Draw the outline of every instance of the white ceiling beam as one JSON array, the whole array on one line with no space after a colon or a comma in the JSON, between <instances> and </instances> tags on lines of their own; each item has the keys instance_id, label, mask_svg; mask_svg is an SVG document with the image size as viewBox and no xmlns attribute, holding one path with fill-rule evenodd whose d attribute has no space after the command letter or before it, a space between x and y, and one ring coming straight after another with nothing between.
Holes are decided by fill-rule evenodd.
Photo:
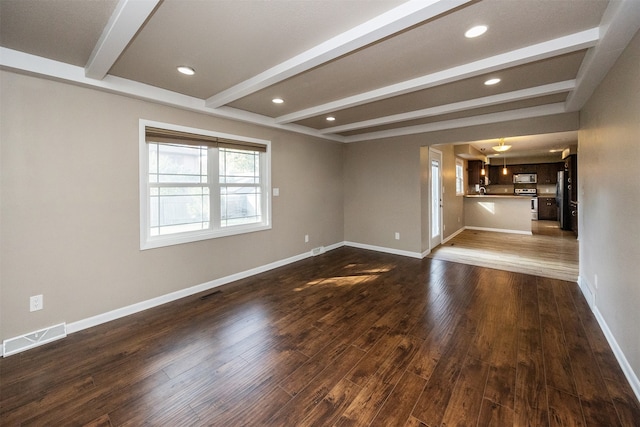
<instances>
[{"instance_id":1,"label":"white ceiling beam","mask_svg":"<svg viewBox=\"0 0 640 427\"><path fill-rule=\"evenodd\" d=\"M416 78L320 105L277 117L275 122L282 123L289 123L365 104L429 88L528 63L589 48L595 45L599 38L599 28L593 28L584 31L522 48Z\"/></svg>"},{"instance_id":2,"label":"white ceiling beam","mask_svg":"<svg viewBox=\"0 0 640 427\"><path fill-rule=\"evenodd\" d=\"M118 3L93 51L85 67L85 73L86 77L100 80L104 78L113 65L153 11L159 2L159 0L120 0Z\"/></svg>"},{"instance_id":3,"label":"white ceiling beam","mask_svg":"<svg viewBox=\"0 0 640 427\"><path fill-rule=\"evenodd\" d=\"M304 134L322 139L343 142L344 138L340 136L320 134L317 130L308 127L291 124L276 124L273 118L228 107L212 109L205 106L204 99L193 97L142 83L110 75L100 80L85 77L84 68L77 66L6 48L0 46L0 70L7 70L64 82L79 86L130 97L186 110L248 123Z\"/></svg>"},{"instance_id":4,"label":"white ceiling beam","mask_svg":"<svg viewBox=\"0 0 640 427\"><path fill-rule=\"evenodd\" d=\"M337 133L390 124L451 113L523 100L566 92L575 88L575 79L559 82L505 93L427 108L353 123L321 129L320 132L324 134Z\"/></svg>"},{"instance_id":5,"label":"white ceiling beam","mask_svg":"<svg viewBox=\"0 0 640 427\"><path fill-rule=\"evenodd\" d=\"M322 64L354 51L424 21L444 13L471 1L469 0L412 0L351 29L261 73L234 86L210 97L206 101L207 107L214 108L222 106L244 97Z\"/></svg>"},{"instance_id":6,"label":"white ceiling beam","mask_svg":"<svg viewBox=\"0 0 640 427\"><path fill-rule=\"evenodd\" d=\"M420 125L411 126L344 137L344 142L347 143L396 137L452 129L481 125L530 118L559 114L566 112L564 102L545 105L494 113L449 120Z\"/></svg>"},{"instance_id":7,"label":"white ceiling beam","mask_svg":"<svg viewBox=\"0 0 640 427\"><path fill-rule=\"evenodd\" d=\"M581 109L593 93L640 27L640 1L634 0L611 1L603 16L600 27L601 38L597 45L588 52L578 72L576 80L577 84L576 88L568 97L566 103L567 111L577 111Z\"/></svg>"}]
</instances>

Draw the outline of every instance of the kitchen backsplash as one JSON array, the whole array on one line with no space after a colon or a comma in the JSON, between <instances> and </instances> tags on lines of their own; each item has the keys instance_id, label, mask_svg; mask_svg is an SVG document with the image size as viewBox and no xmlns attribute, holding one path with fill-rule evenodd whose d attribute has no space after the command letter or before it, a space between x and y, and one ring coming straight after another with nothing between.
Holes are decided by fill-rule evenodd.
<instances>
[{"instance_id":1,"label":"kitchen backsplash","mask_svg":"<svg viewBox=\"0 0 640 427\"><path fill-rule=\"evenodd\" d=\"M486 194L505 195L514 195L514 185L490 185L485 187L486 189ZM555 196L556 190L555 184L538 184L537 187L538 196ZM468 194L478 194L474 187L469 187Z\"/></svg>"},{"instance_id":2,"label":"kitchen backsplash","mask_svg":"<svg viewBox=\"0 0 640 427\"><path fill-rule=\"evenodd\" d=\"M548 195L555 196L556 190L556 185L554 184L539 184L537 187L538 195L541 196L546 196Z\"/></svg>"}]
</instances>

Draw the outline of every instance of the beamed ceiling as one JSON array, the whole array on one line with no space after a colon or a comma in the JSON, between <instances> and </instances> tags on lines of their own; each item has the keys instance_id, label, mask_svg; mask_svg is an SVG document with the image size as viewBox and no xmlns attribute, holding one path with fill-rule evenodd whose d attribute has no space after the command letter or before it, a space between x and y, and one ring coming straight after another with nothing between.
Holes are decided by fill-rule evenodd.
<instances>
[{"instance_id":1,"label":"beamed ceiling","mask_svg":"<svg viewBox=\"0 0 640 427\"><path fill-rule=\"evenodd\" d=\"M346 143L371 140L579 111L640 26L640 0L422 0L405 2L397 0L242 0L0 0L0 66L4 69L57 79L217 116L275 127ZM545 150L576 142L576 131L538 138L536 149ZM485 34L469 39L463 33L477 24L489 27ZM180 64L194 68L197 74L186 77L175 70ZM514 151L536 141L530 135ZM491 87L483 83L490 78L502 79ZM495 145L495 141L481 141L479 145ZM285 101L274 105L274 97Z\"/></svg>"}]
</instances>

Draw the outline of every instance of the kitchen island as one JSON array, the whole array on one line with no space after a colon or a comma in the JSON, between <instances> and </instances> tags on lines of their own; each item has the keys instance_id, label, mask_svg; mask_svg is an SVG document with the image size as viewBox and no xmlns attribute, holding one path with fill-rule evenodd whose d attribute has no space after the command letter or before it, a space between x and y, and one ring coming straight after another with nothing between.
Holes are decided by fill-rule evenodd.
<instances>
[{"instance_id":1,"label":"kitchen island","mask_svg":"<svg viewBox=\"0 0 640 427\"><path fill-rule=\"evenodd\" d=\"M465 227L468 229L474 229L523 234L531 235L531 197L510 195L492 195L466 195L464 202Z\"/></svg>"}]
</instances>

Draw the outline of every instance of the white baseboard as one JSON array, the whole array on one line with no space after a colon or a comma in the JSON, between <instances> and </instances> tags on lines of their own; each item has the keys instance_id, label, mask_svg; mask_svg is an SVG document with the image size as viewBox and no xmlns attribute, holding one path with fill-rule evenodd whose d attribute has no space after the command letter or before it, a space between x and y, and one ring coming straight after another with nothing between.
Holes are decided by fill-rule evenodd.
<instances>
[{"instance_id":1,"label":"white baseboard","mask_svg":"<svg viewBox=\"0 0 640 427\"><path fill-rule=\"evenodd\" d=\"M462 227L453 233L443 240L441 244L447 243L449 241L461 233L467 228L463 226L464 227Z\"/></svg>"},{"instance_id":2,"label":"white baseboard","mask_svg":"<svg viewBox=\"0 0 640 427\"><path fill-rule=\"evenodd\" d=\"M526 235L532 235L532 232L530 231L517 230L505 229L492 228L484 227L468 226L463 227L466 229L484 231L498 232L505 233L519 234Z\"/></svg>"},{"instance_id":3,"label":"white baseboard","mask_svg":"<svg viewBox=\"0 0 640 427\"><path fill-rule=\"evenodd\" d=\"M63 334L58 334L54 337L42 339L35 343L27 342L31 335L41 337L43 332L58 326L45 329L5 340L3 344L3 356L14 354L44 344L53 340L63 338L69 333L73 333L133 314L170 302L242 279L305 259L317 255L314 250L248 270L177 291L91 317L67 324ZM322 247L322 253L344 246L344 241L331 245Z\"/></svg>"},{"instance_id":4,"label":"white baseboard","mask_svg":"<svg viewBox=\"0 0 640 427\"><path fill-rule=\"evenodd\" d=\"M640 380L629 363L602 315L597 307L595 294L591 292L589 285L585 280L579 277L578 282L580 288L587 301L617 360L635 395L638 400L640 400Z\"/></svg>"},{"instance_id":5,"label":"white baseboard","mask_svg":"<svg viewBox=\"0 0 640 427\"><path fill-rule=\"evenodd\" d=\"M224 285L239 280L299 261L316 255L313 250L298 255L255 268L217 279L198 285L177 291L98 315L68 324L67 329L68 333L73 333L85 329L158 306L170 302ZM322 247L322 253L344 246L343 241L339 243Z\"/></svg>"},{"instance_id":6,"label":"white baseboard","mask_svg":"<svg viewBox=\"0 0 640 427\"><path fill-rule=\"evenodd\" d=\"M403 256L415 258L422 259L423 257L421 253L402 250L391 248L377 246L346 241L344 243L345 246L363 249Z\"/></svg>"}]
</instances>

